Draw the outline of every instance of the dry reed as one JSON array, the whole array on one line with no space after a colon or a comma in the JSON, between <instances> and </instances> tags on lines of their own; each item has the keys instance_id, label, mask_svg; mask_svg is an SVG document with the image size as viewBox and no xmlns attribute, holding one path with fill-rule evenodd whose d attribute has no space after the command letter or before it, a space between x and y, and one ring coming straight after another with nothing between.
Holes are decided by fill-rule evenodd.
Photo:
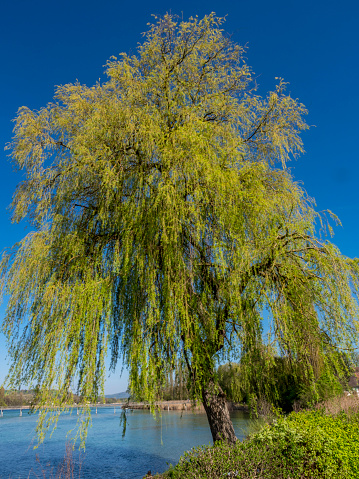
<instances>
[{"instance_id":1,"label":"dry reed","mask_svg":"<svg viewBox=\"0 0 359 479\"><path fill-rule=\"evenodd\" d=\"M73 448L71 444L67 441L66 446L65 454L63 459L56 469L48 464L45 468L41 463L41 460L37 454L36 459L38 466L38 470L36 471L32 469L28 475L28 479L34 477L37 479L80 479L81 475L82 458L79 455L79 460L76 465L73 455Z\"/></svg>"},{"instance_id":2,"label":"dry reed","mask_svg":"<svg viewBox=\"0 0 359 479\"><path fill-rule=\"evenodd\" d=\"M344 395L326 400L316 405L314 409L324 409L325 413L329 415L336 415L344 411L349 416L354 414L359 413L359 395L355 392L350 393L344 393Z\"/></svg>"}]
</instances>

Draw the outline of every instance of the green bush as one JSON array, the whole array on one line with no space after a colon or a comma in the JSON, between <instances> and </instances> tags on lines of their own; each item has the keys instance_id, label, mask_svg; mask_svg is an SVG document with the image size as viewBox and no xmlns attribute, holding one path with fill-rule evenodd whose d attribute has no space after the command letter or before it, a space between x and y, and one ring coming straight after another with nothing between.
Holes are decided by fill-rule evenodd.
<instances>
[{"instance_id":1,"label":"green bush","mask_svg":"<svg viewBox=\"0 0 359 479\"><path fill-rule=\"evenodd\" d=\"M195 448L182 456L177 466L171 467L164 477L174 478L201 479L235 478L240 479L302 479L307 478L316 479L354 479L359 477L359 414L349 417L343 413L335 417L326 415L322 411L293 413L286 417L280 417L273 424L264 426L258 433L254 434L244 441L232 446L225 443L217 443L213 446L207 446Z\"/></svg>"}]
</instances>

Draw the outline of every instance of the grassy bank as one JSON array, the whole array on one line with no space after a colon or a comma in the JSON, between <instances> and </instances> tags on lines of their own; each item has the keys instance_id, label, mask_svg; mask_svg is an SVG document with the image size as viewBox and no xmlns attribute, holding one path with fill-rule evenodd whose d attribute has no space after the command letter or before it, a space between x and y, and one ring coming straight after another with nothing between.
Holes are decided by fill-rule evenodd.
<instances>
[{"instance_id":1,"label":"grassy bank","mask_svg":"<svg viewBox=\"0 0 359 479\"><path fill-rule=\"evenodd\" d=\"M354 479L359 477L359 401L357 397L344 397L339 400L327 401L315 410L298 412L279 417L270 424L266 424L260 431L251 435L244 441L232 446L219 442L214 446L206 446L195 448L183 455L178 464L162 475L155 475L157 479L180 479L218 479L223 477L242 479L302 479L306 478L329 479Z\"/></svg>"}]
</instances>

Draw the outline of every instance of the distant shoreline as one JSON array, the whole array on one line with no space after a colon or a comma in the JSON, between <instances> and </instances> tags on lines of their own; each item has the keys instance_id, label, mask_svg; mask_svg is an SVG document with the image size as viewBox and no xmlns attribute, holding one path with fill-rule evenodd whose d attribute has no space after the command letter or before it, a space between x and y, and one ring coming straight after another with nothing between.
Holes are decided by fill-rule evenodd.
<instances>
[{"instance_id":1,"label":"distant shoreline","mask_svg":"<svg viewBox=\"0 0 359 479\"><path fill-rule=\"evenodd\" d=\"M118 403L104 404L100 404L80 405L82 404L74 405L69 405L61 406L61 408L73 408L71 409L88 407L93 408L106 408L104 407L110 408L116 406L123 406L123 402L116 402ZM4 407L0 406L0 410L4 411L9 410L27 410L31 409L31 406L27 405L22 405L24 406L8 406ZM57 406L53 408L59 408L59 406ZM49 410L52 407L48 407Z\"/></svg>"},{"instance_id":2,"label":"distant shoreline","mask_svg":"<svg viewBox=\"0 0 359 479\"><path fill-rule=\"evenodd\" d=\"M156 401L155 406L162 410L166 410L171 411L171 410L182 411L192 411L205 412L204 408L202 403L194 403L189 400L172 400L168 401ZM150 409L150 404L143 402L129 402L125 403L122 403L122 409ZM240 410L245 412L249 412L249 409L247 405L238 403L231 402L227 402L227 406L229 411Z\"/></svg>"},{"instance_id":3,"label":"distant shoreline","mask_svg":"<svg viewBox=\"0 0 359 479\"><path fill-rule=\"evenodd\" d=\"M203 404L198 402L194 403L189 400L171 400L169 401L156 401L154 405L161 410L176 411L190 411L205 412ZM79 404L63 406L64 408L75 409L81 409L85 407L96 408L108 408L119 407L122 409L134 409L149 410L150 406L149 403L143 402L125 402L123 401L109 404L95 404L83 405ZM227 406L230 412L233 411L238 411L249 412L249 407L245 404L231 402L227 402ZM0 407L0 411L15 410L30 410L32 406L26 405L21 406L12 406ZM58 405L53 408L60 408Z\"/></svg>"}]
</instances>

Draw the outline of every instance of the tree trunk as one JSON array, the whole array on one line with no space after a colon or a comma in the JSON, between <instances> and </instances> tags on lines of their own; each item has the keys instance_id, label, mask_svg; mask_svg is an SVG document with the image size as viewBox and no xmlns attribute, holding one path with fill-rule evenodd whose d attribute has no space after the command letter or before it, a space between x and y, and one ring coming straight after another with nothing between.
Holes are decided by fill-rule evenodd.
<instances>
[{"instance_id":1,"label":"tree trunk","mask_svg":"<svg viewBox=\"0 0 359 479\"><path fill-rule=\"evenodd\" d=\"M227 405L225 395L220 387L214 384L212 379L206 387L202 388L202 397L203 403L207 416L212 435L213 441L214 442L222 440L234 444L237 440Z\"/></svg>"}]
</instances>

